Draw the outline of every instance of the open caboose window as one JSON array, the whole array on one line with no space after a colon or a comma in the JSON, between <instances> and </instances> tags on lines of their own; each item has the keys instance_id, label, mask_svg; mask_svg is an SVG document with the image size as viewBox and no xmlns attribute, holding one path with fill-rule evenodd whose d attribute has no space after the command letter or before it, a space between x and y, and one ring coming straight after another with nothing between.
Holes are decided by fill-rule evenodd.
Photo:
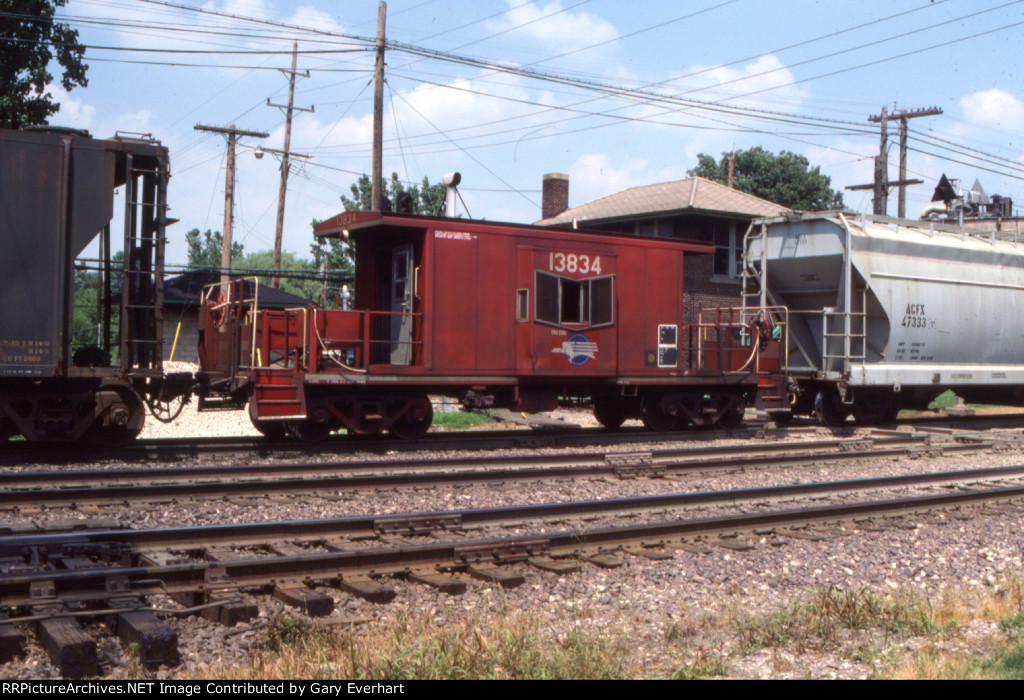
<instances>
[{"instance_id":1,"label":"open caboose window","mask_svg":"<svg viewBox=\"0 0 1024 700\"><path fill-rule=\"evenodd\" d=\"M614 275L578 280L546 273L538 270L535 274L536 303L535 318L537 322L555 326L592 327L611 325L614 321Z\"/></svg>"}]
</instances>

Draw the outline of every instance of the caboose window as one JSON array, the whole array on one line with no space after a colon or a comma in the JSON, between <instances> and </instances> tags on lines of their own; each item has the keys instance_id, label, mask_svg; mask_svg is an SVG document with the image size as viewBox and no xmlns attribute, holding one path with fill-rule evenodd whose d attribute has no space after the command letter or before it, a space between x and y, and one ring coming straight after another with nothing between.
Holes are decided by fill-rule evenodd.
<instances>
[{"instance_id":1,"label":"caboose window","mask_svg":"<svg viewBox=\"0 0 1024 700\"><path fill-rule=\"evenodd\" d=\"M536 305L535 318L539 322L558 326L560 318L560 289L559 278L553 275L537 272L536 279Z\"/></svg>"},{"instance_id":2,"label":"caboose window","mask_svg":"<svg viewBox=\"0 0 1024 700\"><path fill-rule=\"evenodd\" d=\"M613 289L613 277L609 276L595 279L590 281L591 315L591 325L595 326L608 325L612 324L614 320L613 315L614 302Z\"/></svg>"},{"instance_id":3,"label":"caboose window","mask_svg":"<svg viewBox=\"0 0 1024 700\"><path fill-rule=\"evenodd\" d=\"M536 306L535 317L537 322L557 326L563 325L592 327L612 324L614 320L614 276L609 276L579 280L562 277L536 270Z\"/></svg>"}]
</instances>

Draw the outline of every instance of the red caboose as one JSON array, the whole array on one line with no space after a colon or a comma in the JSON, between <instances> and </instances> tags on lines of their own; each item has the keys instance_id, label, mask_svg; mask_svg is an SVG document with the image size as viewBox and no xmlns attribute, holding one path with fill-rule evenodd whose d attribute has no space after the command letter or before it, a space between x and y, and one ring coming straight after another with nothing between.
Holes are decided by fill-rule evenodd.
<instances>
[{"instance_id":1,"label":"red caboose","mask_svg":"<svg viewBox=\"0 0 1024 700\"><path fill-rule=\"evenodd\" d=\"M715 351L698 342L699 328L683 325L684 256L711 253L710 247L692 243L463 220L384 213L345 212L317 226L316 236L346 236L356 243L356 275L353 310L299 309L255 312L245 300L209 301L201 339L203 369L211 380L208 393L248 402L253 424L268 434L287 430L302 439L317 439L341 427L360 433L391 432L402 437L417 437L429 428L433 416L429 395L457 396L466 407L505 407L529 413L553 409L562 397L590 397L599 422L616 428L628 417L641 417L652 430L669 430L686 423L731 425L741 421L746 400L756 394L757 377L749 368L750 347L734 346L733 334L720 324Z\"/></svg>"}]
</instances>

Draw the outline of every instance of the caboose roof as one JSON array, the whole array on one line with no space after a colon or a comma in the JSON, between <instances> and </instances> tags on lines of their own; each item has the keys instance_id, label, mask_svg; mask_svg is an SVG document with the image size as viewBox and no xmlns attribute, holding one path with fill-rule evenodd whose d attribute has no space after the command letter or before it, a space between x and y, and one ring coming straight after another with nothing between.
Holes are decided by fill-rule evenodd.
<instances>
[{"instance_id":1,"label":"caboose roof","mask_svg":"<svg viewBox=\"0 0 1024 700\"><path fill-rule=\"evenodd\" d=\"M585 236L597 236L604 239L615 238L634 245L643 239L657 245L671 245L682 248L692 254L714 253L713 246L694 242L621 234L598 231L556 229L544 226L442 217L423 216L385 212L345 211L315 226L314 235L318 238L342 236L346 237L376 228L401 229L455 229L479 234L502 235L517 235L529 234L545 238Z\"/></svg>"}]
</instances>

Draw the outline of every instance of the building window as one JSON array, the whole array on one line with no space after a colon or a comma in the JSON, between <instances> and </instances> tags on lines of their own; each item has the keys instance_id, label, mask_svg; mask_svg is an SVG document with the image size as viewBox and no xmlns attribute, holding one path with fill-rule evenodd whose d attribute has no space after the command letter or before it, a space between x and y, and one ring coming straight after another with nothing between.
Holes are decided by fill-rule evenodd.
<instances>
[{"instance_id":1,"label":"building window","mask_svg":"<svg viewBox=\"0 0 1024 700\"><path fill-rule=\"evenodd\" d=\"M580 280L561 277L536 270L535 292L536 296L535 321L556 326L591 327L610 325L614 322L614 275Z\"/></svg>"},{"instance_id":2,"label":"building window","mask_svg":"<svg viewBox=\"0 0 1024 700\"><path fill-rule=\"evenodd\" d=\"M734 222L715 222L713 240L715 249L713 261L713 275L720 277L726 277L730 279L739 279L742 273L743 256L742 245L742 238Z\"/></svg>"}]
</instances>

